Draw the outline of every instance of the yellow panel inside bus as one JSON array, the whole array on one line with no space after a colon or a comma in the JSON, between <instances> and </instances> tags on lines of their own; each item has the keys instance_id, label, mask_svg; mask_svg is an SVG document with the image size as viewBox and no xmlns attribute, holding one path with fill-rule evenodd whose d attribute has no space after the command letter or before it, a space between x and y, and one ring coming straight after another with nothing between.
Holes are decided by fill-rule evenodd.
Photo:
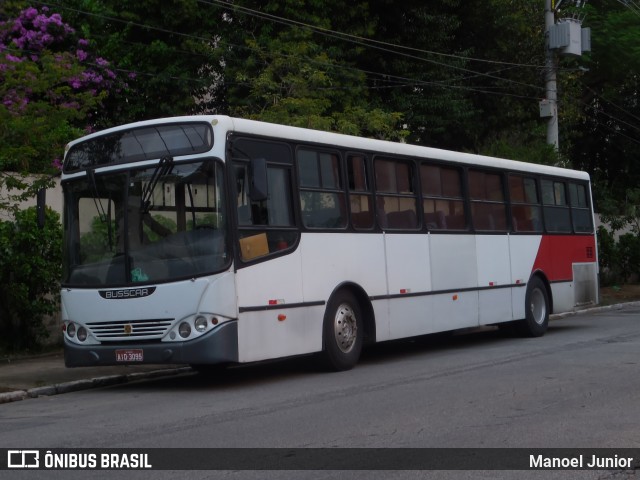
<instances>
[{"instance_id":1,"label":"yellow panel inside bus","mask_svg":"<svg viewBox=\"0 0 640 480\"><path fill-rule=\"evenodd\" d=\"M240 243L242 259L246 261L254 259L268 254L269 252L267 237L266 233L260 233L252 236L241 238Z\"/></svg>"}]
</instances>

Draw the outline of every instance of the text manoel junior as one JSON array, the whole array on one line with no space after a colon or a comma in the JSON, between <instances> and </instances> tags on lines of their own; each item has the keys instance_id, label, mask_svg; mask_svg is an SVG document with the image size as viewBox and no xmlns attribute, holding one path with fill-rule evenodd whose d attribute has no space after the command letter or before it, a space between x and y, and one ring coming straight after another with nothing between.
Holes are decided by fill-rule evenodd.
<instances>
[{"instance_id":1,"label":"text manoel junior","mask_svg":"<svg viewBox=\"0 0 640 480\"><path fill-rule=\"evenodd\" d=\"M546 457L542 455L530 455L530 468L615 468L626 469L632 467L634 458L630 457L620 457L617 455L610 457L600 457L593 455L585 460L584 455L580 455L573 457Z\"/></svg>"}]
</instances>

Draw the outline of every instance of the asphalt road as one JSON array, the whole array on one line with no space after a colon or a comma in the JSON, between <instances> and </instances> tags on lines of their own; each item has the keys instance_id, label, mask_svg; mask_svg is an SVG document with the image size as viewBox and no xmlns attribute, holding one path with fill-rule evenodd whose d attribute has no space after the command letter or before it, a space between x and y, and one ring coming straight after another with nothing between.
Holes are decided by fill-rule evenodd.
<instances>
[{"instance_id":1,"label":"asphalt road","mask_svg":"<svg viewBox=\"0 0 640 480\"><path fill-rule=\"evenodd\" d=\"M0 405L0 448L146 448L169 447L197 448L250 447L318 448L332 447L579 448L640 448L640 305L575 316L551 322L547 335L537 339L508 338L493 330L444 338L437 337L384 344L366 350L360 364L352 371L328 374L316 368L311 357L231 369L218 378L189 374ZM636 478L634 471L490 472L443 472L423 471L348 472L326 471L297 472L205 471L105 472L3 472L3 478L281 478L374 478Z\"/></svg>"}]
</instances>

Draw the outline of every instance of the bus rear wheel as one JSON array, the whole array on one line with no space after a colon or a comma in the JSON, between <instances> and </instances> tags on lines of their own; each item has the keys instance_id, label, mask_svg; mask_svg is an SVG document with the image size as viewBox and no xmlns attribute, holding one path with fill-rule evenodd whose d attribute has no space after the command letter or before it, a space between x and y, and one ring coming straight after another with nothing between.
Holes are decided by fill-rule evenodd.
<instances>
[{"instance_id":1,"label":"bus rear wheel","mask_svg":"<svg viewBox=\"0 0 640 480\"><path fill-rule=\"evenodd\" d=\"M362 348L364 332L362 320L362 312L359 304L355 297L350 292L342 290L333 295L327 305L323 322L323 359L326 366L330 369L336 371L348 370L354 367L359 359Z\"/></svg>"},{"instance_id":2,"label":"bus rear wheel","mask_svg":"<svg viewBox=\"0 0 640 480\"><path fill-rule=\"evenodd\" d=\"M538 337L544 335L548 327L550 304L547 290L542 280L535 275L529 282L525 298L525 319L517 322L516 327L519 334L529 337Z\"/></svg>"}]
</instances>

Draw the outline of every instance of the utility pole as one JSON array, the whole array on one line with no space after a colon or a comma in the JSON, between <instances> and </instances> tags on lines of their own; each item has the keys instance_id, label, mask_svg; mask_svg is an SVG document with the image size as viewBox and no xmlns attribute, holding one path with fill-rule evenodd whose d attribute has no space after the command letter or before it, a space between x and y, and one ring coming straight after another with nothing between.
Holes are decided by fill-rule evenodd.
<instances>
[{"instance_id":1,"label":"utility pole","mask_svg":"<svg viewBox=\"0 0 640 480\"><path fill-rule=\"evenodd\" d=\"M556 23L555 15L565 0L545 0L545 72L546 98L540 102L540 116L547 119L547 143L554 146L555 151L559 150L558 120L557 61L556 53L563 55L581 56L583 52L591 51L591 37L589 28L581 28L583 16L576 13L562 18ZM582 8L587 2L582 0L576 0L575 7Z\"/></svg>"},{"instance_id":2,"label":"utility pole","mask_svg":"<svg viewBox=\"0 0 640 480\"><path fill-rule=\"evenodd\" d=\"M555 53L550 44L551 29L555 26L555 13L552 4L552 0L545 0L545 46L546 50L545 55L545 72L546 98L548 110L547 137L547 144L552 145L557 152L559 148L558 123L557 92L556 73L556 62Z\"/></svg>"}]
</instances>

